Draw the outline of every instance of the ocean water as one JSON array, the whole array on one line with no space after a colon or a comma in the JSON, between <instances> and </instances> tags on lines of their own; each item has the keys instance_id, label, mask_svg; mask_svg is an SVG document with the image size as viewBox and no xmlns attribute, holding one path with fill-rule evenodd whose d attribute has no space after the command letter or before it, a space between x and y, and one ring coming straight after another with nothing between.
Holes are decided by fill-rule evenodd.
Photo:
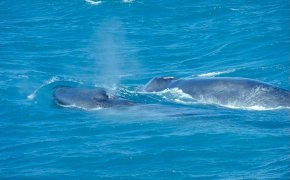
<instances>
[{"instance_id":1,"label":"ocean water","mask_svg":"<svg viewBox=\"0 0 290 180\"><path fill-rule=\"evenodd\" d=\"M197 103L178 90L166 91L159 93L143 93L140 89L152 78L157 76L194 77L244 77L263 81L289 90L290 46L290 3L286 0L223 1L219 0L202 1L182 0L104 0L100 1L86 0L40 0L36 1L28 0L18 1L2 0L0 6L0 179L195 179L290 179L290 132L289 109L282 108L276 109L257 107L246 108L233 104L226 107L214 104ZM58 85L74 85L84 87L105 87L113 94L141 102L137 106L103 109L86 109L58 107L52 99L53 87Z\"/></svg>"}]
</instances>

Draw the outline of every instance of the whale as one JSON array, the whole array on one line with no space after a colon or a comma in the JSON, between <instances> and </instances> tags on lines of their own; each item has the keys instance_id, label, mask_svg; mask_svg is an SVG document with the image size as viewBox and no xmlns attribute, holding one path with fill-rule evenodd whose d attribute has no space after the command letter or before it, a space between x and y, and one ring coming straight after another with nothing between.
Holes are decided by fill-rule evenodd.
<instances>
[{"instance_id":1,"label":"whale","mask_svg":"<svg viewBox=\"0 0 290 180\"><path fill-rule=\"evenodd\" d=\"M160 77L155 77L146 84L143 89L146 92L158 92L162 91L166 89L179 89L184 93L191 96L194 100L205 103L210 104L216 104L225 106L248 107L253 107L276 108L282 107L290 108L290 92L289 90L274 86L257 80L245 78L229 77L191 78Z\"/></svg>"},{"instance_id":2,"label":"whale","mask_svg":"<svg viewBox=\"0 0 290 180\"><path fill-rule=\"evenodd\" d=\"M53 93L53 97L56 104L61 106L68 107L74 107L86 109L101 108L106 108L120 106L130 106L134 104L136 104L132 101L126 100L122 98L110 95L107 92L104 88L99 87L91 89L92 88L84 88L65 86L58 86L60 87L55 87Z\"/></svg>"}]
</instances>

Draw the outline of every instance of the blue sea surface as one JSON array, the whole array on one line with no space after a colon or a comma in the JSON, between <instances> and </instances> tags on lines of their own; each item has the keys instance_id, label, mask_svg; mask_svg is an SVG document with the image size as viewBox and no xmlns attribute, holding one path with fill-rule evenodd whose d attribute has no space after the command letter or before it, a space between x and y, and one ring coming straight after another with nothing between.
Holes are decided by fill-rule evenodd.
<instances>
[{"instance_id":1,"label":"blue sea surface","mask_svg":"<svg viewBox=\"0 0 290 180\"><path fill-rule=\"evenodd\" d=\"M100 1L86 0L25 0L21 1L1 0L0 8L0 179L195 179L290 179L290 131L289 108L267 109L260 107L243 108L237 103L224 106L217 104L196 103L178 91L167 91L160 93L142 93L142 86L152 78L158 76L172 76L184 78L205 77L241 77L255 79L289 90L290 48L290 2L286 0L241 0L231 1L211 0L207 1L195 0L104 0ZM56 105L52 96L53 88L59 85L67 85L85 87L106 87L112 94L141 102L137 106L100 109L67 108Z\"/></svg>"}]
</instances>

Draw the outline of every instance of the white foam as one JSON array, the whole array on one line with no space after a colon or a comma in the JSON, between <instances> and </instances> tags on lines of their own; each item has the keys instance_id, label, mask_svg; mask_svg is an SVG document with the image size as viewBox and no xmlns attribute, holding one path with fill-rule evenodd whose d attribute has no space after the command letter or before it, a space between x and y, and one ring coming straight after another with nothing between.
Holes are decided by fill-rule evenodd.
<instances>
[{"instance_id":1,"label":"white foam","mask_svg":"<svg viewBox=\"0 0 290 180\"><path fill-rule=\"evenodd\" d=\"M171 79L175 79L175 77L163 77L163 79L170 80Z\"/></svg>"},{"instance_id":2,"label":"white foam","mask_svg":"<svg viewBox=\"0 0 290 180\"><path fill-rule=\"evenodd\" d=\"M88 108L80 106L74 105L75 104L71 105L66 105L60 104L56 102L57 104L58 105L65 108L74 108L81 109L87 111L95 111L103 109L102 107Z\"/></svg>"},{"instance_id":3,"label":"white foam","mask_svg":"<svg viewBox=\"0 0 290 180\"><path fill-rule=\"evenodd\" d=\"M59 78L55 76L50 79L44 82L44 84L43 84L34 91L34 92L27 96L27 99L32 100L33 100L40 89L47 85L59 80Z\"/></svg>"},{"instance_id":4,"label":"white foam","mask_svg":"<svg viewBox=\"0 0 290 180\"><path fill-rule=\"evenodd\" d=\"M269 107L257 106L258 105L254 106L247 106L249 107L241 106L232 105L228 104L230 105L219 105L221 106L233 109L249 110L258 111L263 111L274 110L285 109L289 109L289 107L283 107L281 106L273 108Z\"/></svg>"},{"instance_id":5,"label":"white foam","mask_svg":"<svg viewBox=\"0 0 290 180\"><path fill-rule=\"evenodd\" d=\"M91 4L94 5L98 5L102 3L102 1L97 1L89 0L85 0L86 2Z\"/></svg>"},{"instance_id":6,"label":"white foam","mask_svg":"<svg viewBox=\"0 0 290 180\"><path fill-rule=\"evenodd\" d=\"M222 74L226 74L231 73L237 70L235 69L228 69L230 70L221 71L213 72L205 73L197 75L199 77L214 77Z\"/></svg>"},{"instance_id":7,"label":"white foam","mask_svg":"<svg viewBox=\"0 0 290 180\"><path fill-rule=\"evenodd\" d=\"M238 11L242 9L232 8L230 8L230 10L234 11Z\"/></svg>"},{"instance_id":8,"label":"white foam","mask_svg":"<svg viewBox=\"0 0 290 180\"><path fill-rule=\"evenodd\" d=\"M158 92L156 92L154 93L160 96L164 99L168 101L172 101L179 104L184 104L189 105L196 104L197 101L194 99L188 94L184 93L181 89L177 88L172 88L174 89L166 89L162 91Z\"/></svg>"},{"instance_id":9,"label":"white foam","mask_svg":"<svg viewBox=\"0 0 290 180\"><path fill-rule=\"evenodd\" d=\"M156 92L156 94L163 95L169 94L173 94L175 96L179 96L185 98L189 98L193 99L192 98L189 94L184 93L181 89L177 88L173 88L171 89L166 89L162 91L158 92Z\"/></svg>"},{"instance_id":10,"label":"white foam","mask_svg":"<svg viewBox=\"0 0 290 180\"><path fill-rule=\"evenodd\" d=\"M27 96L27 99L32 100L35 98L36 91L31 94Z\"/></svg>"},{"instance_id":11,"label":"white foam","mask_svg":"<svg viewBox=\"0 0 290 180\"><path fill-rule=\"evenodd\" d=\"M131 3L135 1L133 0L122 0L122 2L127 3Z\"/></svg>"}]
</instances>

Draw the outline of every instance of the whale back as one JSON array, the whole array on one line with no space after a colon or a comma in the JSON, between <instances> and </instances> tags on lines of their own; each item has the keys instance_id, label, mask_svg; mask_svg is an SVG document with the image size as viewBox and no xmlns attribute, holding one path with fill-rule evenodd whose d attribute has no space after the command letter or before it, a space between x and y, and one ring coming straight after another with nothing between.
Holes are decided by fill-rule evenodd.
<instances>
[{"instance_id":1,"label":"whale back","mask_svg":"<svg viewBox=\"0 0 290 180\"><path fill-rule=\"evenodd\" d=\"M261 106L269 108L274 107L290 107L290 95L289 90L282 89L260 81L244 78L221 78L197 78L181 80L176 81L171 84L169 88L177 88L181 89L185 93L191 95L194 99L201 100L206 102L227 105L234 105L246 107L249 106Z\"/></svg>"},{"instance_id":2,"label":"whale back","mask_svg":"<svg viewBox=\"0 0 290 180\"><path fill-rule=\"evenodd\" d=\"M168 88L169 84L173 81L177 79L174 77L155 77L146 84L144 90L148 92L156 92L161 91L167 88Z\"/></svg>"},{"instance_id":3,"label":"whale back","mask_svg":"<svg viewBox=\"0 0 290 180\"><path fill-rule=\"evenodd\" d=\"M145 91L152 92L156 92L161 91L168 88L169 89L177 88L181 90L185 93L189 95L195 100L206 103L225 105L238 106L243 107L260 106L268 108L281 107L290 107L290 94L289 90L284 89L259 81L251 79L243 78L214 77L212 78L204 78L168 79L159 77L151 80L145 87Z\"/></svg>"}]
</instances>

